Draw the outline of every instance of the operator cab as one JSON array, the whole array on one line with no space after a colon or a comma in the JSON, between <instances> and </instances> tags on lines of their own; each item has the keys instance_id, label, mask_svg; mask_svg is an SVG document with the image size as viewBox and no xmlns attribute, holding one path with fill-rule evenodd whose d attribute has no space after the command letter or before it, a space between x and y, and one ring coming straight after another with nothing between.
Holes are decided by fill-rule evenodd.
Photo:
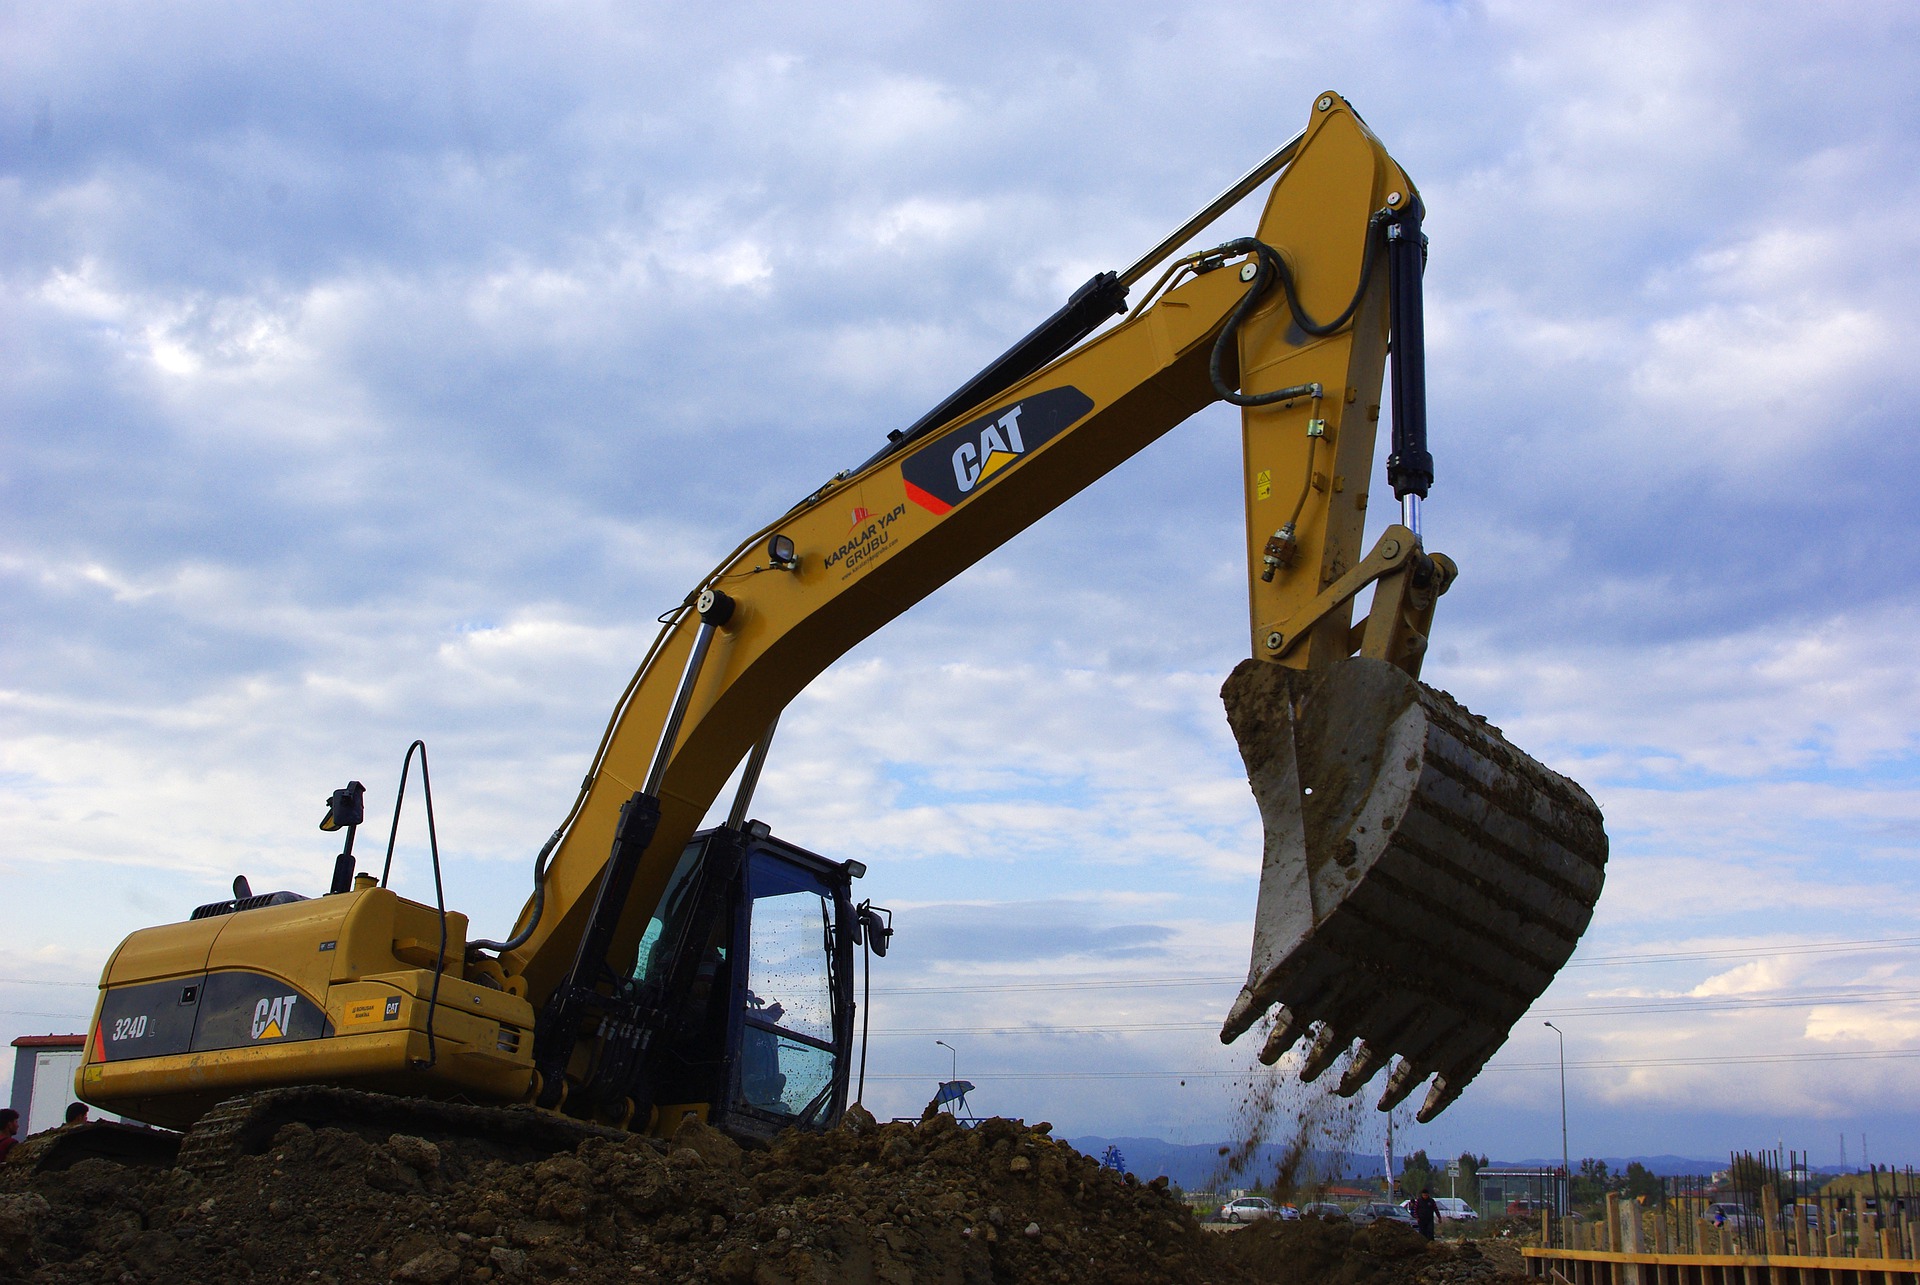
<instances>
[{"instance_id":1,"label":"operator cab","mask_svg":"<svg viewBox=\"0 0 1920 1285\"><path fill-rule=\"evenodd\" d=\"M707 1104L707 1122L740 1139L767 1139L790 1126L821 1131L837 1124L847 1104L854 1031L854 949L863 943L883 955L892 931L872 908L852 901L851 881L866 872L859 861L835 862L774 837L763 823L751 822L740 833L717 827L694 834L678 863L640 942L633 980L643 986L682 969L693 974L655 1065L655 1092L663 1123L673 1119L677 1104ZM703 902L715 909L705 934L694 928ZM702 887L717 874L726 880L725 888ZM745 841L737 860L728 849Z\"/></svg>"}]
</instances>

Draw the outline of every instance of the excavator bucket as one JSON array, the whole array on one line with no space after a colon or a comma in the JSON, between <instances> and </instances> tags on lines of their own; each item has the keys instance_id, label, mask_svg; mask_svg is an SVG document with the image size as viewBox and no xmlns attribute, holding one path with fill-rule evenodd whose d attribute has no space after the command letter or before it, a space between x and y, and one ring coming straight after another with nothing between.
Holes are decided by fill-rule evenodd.
<instances>
[{"instance_id":1,"label":"excavator bucket","mask_svg":"<svg viewBox=\"0 0 1920 1285\"><path fill-rule=\"evenodd\" d=\"M1434 1077L1417 1119L1429 1121L1458 1097L1569 958L1601 892L1608 847L1600 811L1582 788L1511 746L1496 728L1384 660L1357 657L1306 672L1248 659L1237 667L1221 691L1264 823L1265 841L1250 976L1223 1025L1222 1042L1232 1042L1277 1004L1260 1059L1271 1066L1303 1036L1311 1036L1300 1075L1312 1082L1358 1041L1336 1090L1349 1097L1397 1054L1379 1109L1390 1110L1430 1076Z\"/></svg>"}]
</instances>

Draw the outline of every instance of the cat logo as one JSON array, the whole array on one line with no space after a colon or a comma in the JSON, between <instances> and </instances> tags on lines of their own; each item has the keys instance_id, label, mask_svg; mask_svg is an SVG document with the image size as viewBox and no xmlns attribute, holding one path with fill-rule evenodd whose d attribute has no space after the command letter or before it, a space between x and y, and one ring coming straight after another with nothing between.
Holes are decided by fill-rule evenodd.
<instances>
[{"instance_id":1,"label":"cat logo","mask_svg":"<svg viewBox=\"0 0 1920 1285\"><path fill-rule=\"evenodd\" d=\"M392 996L387 999L385 1003L383 1021L395 1021L399 1018L401 1006L400 996Z\"/></svg>"},{"instance_id":2,"label":"cat logo","mask_svg":"<svg viewBox=\"0 0 1920 1285\"><path fill-rule=\"evenodd\" d=\"M1064 386L1037 393L946 433L915 453L901 466L906 493L913 502L936 515L943 515L1093 409L1094 402L1076 388Z\"/></svg>"},{"instance_id":3,"label":"cat logo","mask_svg":"<svg viewBox=\"0 0 1920 1285\"><path fill-rule=\"evenodd\" d=\"M252 1038L257 1041L284 1038L294 1016L297 997L293 995L259 999L255 1006L251 1029Z\"/></svg>"},{"instance_id":4,"label":"cat logo","mask_svg":"<svg viewBox=\"0 0 1920 1285\"><path fill-rule=\"evenodd\" d=\"M990 477L1026 451L1018 423L1023 407L1015 405L996 420L987 424L980 432L978 447L969 441L961 441L953 452L952 463L958 489L963 493L971 491L977 483Z\"/></svg>"}]
</instances>

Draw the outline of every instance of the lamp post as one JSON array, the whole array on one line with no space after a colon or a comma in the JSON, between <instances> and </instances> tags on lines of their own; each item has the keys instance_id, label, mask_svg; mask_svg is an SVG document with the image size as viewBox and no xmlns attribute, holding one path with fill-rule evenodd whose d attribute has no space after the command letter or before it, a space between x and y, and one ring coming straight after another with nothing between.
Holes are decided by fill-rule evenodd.
<instances>
[{"instance_id":1,"label":"lamp post","mask_svg":"<svg viewBox=\"0 0 1920 1285\"><path fill-rule=\"evenodd\" d=\"M948 1048L952 1058L952 1067L950 1073L950 1081L957 1080L957 1052L952 1045L943 1040L935 1040L936 1045Z\"/></svg>"},{"instance_id":2,"label":"lamp post","mask_svg":"<svg viewBox=\"0 0 1920 1285\"><path fill-rule=\"evenodd\" d=\"M1570 1157L1567 1136L1566 1084L1564 1052L1564 1033L1550 1021L1545 1021L1544 1026L1555 1031L1559 1044L1560 1089L1563 1143L1563 1171L1566 1187L1560 1212L1563 1217L1567 1214L1566 1204L1570 1201L1571 1178Z\"/></svg>"}]
</instances>

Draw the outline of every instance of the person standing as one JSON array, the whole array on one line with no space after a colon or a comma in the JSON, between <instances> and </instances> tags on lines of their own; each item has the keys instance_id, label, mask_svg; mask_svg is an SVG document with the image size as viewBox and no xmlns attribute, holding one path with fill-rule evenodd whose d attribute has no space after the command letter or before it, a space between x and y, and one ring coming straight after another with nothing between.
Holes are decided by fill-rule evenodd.
<instances>
[{"instance_id":1,"label":"person standing","mask_svg":"<svg viewBox=\"0 0 1920 1285\"><path fill-rule=\"evenodd\" d=\"M16 1145L20 1119L18 1111L11 1108L0 1108L0 1160L4 1160L12 1148Z\"/></svg>"},{"instance_id":2,"label":"person standing","mask_svg":"<svg viewBox=\"0 0 1920 1285\"><path fill-rule=\"evenodd\" d=\"M68 1105L66 1109L64 1124L69 1126L81 1123L88 1123L88 1113L89 1109L86 1103L76 1100Z\"/></svg>"},{"instance_id":3,"label":"person standing","mask_svg":"<svg viewBox=\"0 0 1920 1285\"><path fill-rule=\"evenodd\" d=\"M1430 1241L1435 1240L1439 1210L1437 1203L1432 1196L1429 1188L1423 1187L1413 1204L1412 1211L1420 1234L1426 1239Z\"/></svg>"}]
</instances>

